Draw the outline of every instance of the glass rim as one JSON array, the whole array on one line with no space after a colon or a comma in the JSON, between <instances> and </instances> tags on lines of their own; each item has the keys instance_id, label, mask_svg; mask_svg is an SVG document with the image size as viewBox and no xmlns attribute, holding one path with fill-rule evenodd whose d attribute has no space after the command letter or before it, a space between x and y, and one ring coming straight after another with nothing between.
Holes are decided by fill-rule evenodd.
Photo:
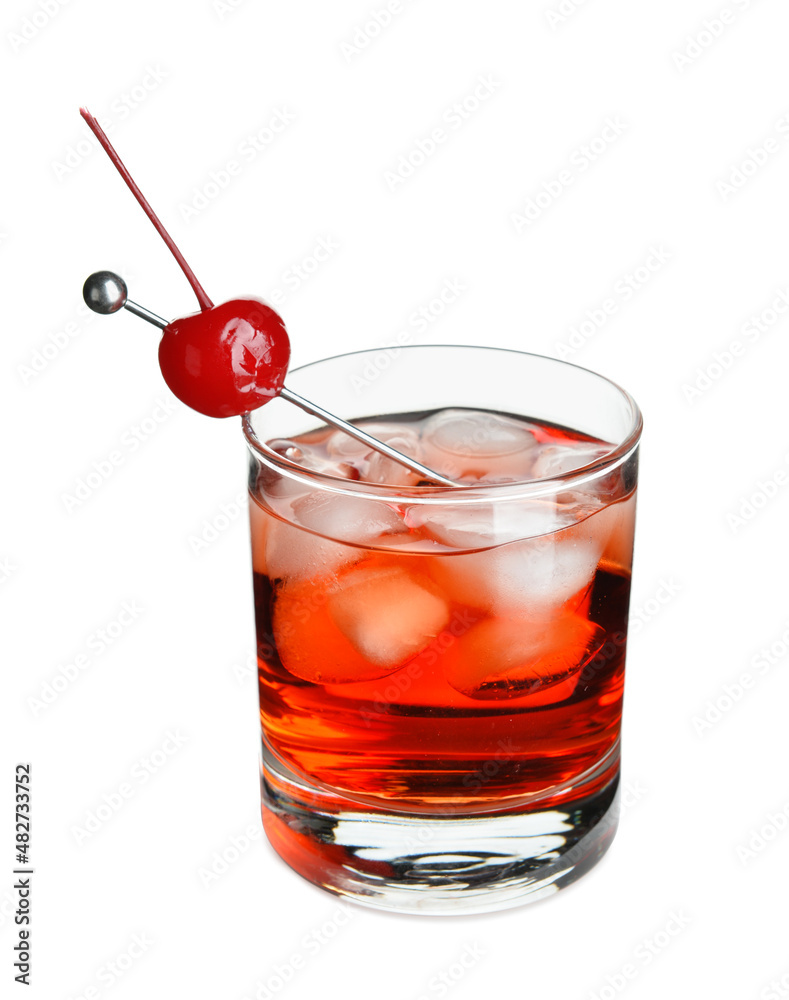
<instances>
[{"instance_id":1,"label":"glass rim","mask_svg":"<svg viewBox=\"0 0 789 1000\"><path fill-rule=\"evenodd\" d=\"M456 486L398 486L345 479L306 469L269 448L256 434L252 422L257 409L243 414L241 424L249 451L261 459L265 465L288 478L326 491L352 496L360 496L390 502L404 501L446 504L449 498L465 502L490 502L494 500L514 500L537 499L565 489L570 485L577 487L615 469L627 461L638 446L643 428L642 414L634 398L616 382L592 370L565 360L513 349L471 344L420 344L402 346L401 350L411 352L438 348L444 350L461 349L509 354L521 357L532 357L585 372L613 388L628 405L630 412L630 430L622 442L601 458L579 468L550 477L512 483L460 484ZM380 347L344 352L310 362L292 370L291 375L338 359L380 354Z\"/></svg>"}]
</instances>

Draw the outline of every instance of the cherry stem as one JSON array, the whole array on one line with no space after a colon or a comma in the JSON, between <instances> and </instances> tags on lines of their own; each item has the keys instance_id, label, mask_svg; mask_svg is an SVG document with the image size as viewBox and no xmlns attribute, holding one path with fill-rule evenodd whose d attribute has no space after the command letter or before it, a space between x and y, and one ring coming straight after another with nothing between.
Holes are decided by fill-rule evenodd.
<instances>
[{"instance_id":1,"label":"cherry stem","mask_svg":"<svg viewBox=\"0 0 789 1000\"><path fill-rule=\"evenodd\" d=\"M112 162L175 258L190 284L203 311L212 308L213 304L175 243L129 173L98 121L84 106L79 112L94 134Z\"/></svg>"}]
</instances>

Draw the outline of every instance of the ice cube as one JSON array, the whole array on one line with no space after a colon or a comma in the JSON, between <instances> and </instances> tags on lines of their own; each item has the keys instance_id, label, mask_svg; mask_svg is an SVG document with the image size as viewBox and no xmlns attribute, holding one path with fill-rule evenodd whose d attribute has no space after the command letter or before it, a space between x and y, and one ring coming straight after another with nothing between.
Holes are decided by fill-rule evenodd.
<instances>
[{"instance_id":1,"label":"ice cube","mask_svg":"<svg viewBox=\"0 0 789 1000\"><path fill-rule=\"evenodd\" d=\"M292 506L294 518L302 525L334 540L362 544L369 544L381 536L406 531L406 526L402 517L393 507L374 498L346 496L336 493L316 491L296 501Z\"/></svg>"},{"instance_id":2,"label":"ice cube","mask_svg":"<svg viewBox=\"0 0 789 1000\"><path fill-rule=\"evenodd\" d=\"M331 578L343 567L361 559L365 550L328 539L273 517L270 522L265 542L265 558L261 560L258 547L257 559L264 565L262 570L273 579L297 580L302 579Z\"/></svg>"},{"instance_id":3,"label":"ice cube","mask_svg":"<svg viewBox=\"0 0 789 1000\"><path fill-rule=\"evenodd\" d=\"M449 409L437 413L427 421L421 433L426 464L451 478L504 481L520 481L528 479L538 443L528 423L492 413L458 409Z\"/></svg>"},{"instance_id":4,"label":"ice cube","mask_svg":"<svg viewBox=\"0 0 789 1000\"><path fill-rule=\"evenodd\" d=\"M514 500L495 503L457 503L453 505L412 505L406 512L406 523L410 528L419 529L421 534L451 548L472 550L485 548L555 531L575 523L578 518L571 507L546 500Z\"/></svg>"},{"instance_id":5,"label":"ice cube","mask_svg":"<svg viewBox=\"0 0 789 1000\"><path fill-rule=\"evenodd\" d=\"M306 443L298 443L285 439L276 439L268 443L269 447L278 454L308 471L347 480L359 478L356 470L348 462L330 460L321 456ZM309 485L282 472L266 468L261 473L263 481L262 488L270 495L276 497L286 497L297 496L304 493L310 489Z\"/></svg>"},{"instance_id":6,"label":"ice cube","mask_svg":"<svg viewBox=\"0 0 789 1000\"><path fill-rule=\"evenodd\" d=\"M391 506L376 500L319 491L313 491L295 500L290 507L290 516L295 525L274 521L269 527L266 557L269 575L279 578L302 578L334 575L344 565L359 561L365 553L356 545L367 545L407 530L402 517Z\"/></svg>"},{"instance_id":7,"label":"ice cube","mask_svg":"<svg viewBox=\"0 0 789 1000\"><path fill-rule=\"evenodd\" d=\"M432 573L446 593L459 602L500 615L543 616L569 603L577 605L593 580L605 543L584 521L569 528L549 534L506 544L479 553L437 556L432 560Z\"/></svg>"},{"instance_id":8,"label":"ice cube","mask_svg":"<svg viewBox=\"0 0 789 1000\"><path fill-rule=\"evenodd\" d=\"M347 434L343 431L336 431L328 438L326 446L329 456L335 460L342 462L355 462L367 458L371 451L370 447ZM387 442L393 437L403 435L406 431L413 434L414 441L418 439L417 433L394 423L379 422L360 424L363 430L380 440Z\"/></svg>"},{"instance_id":9,"label":"ice cube","mask_svg":"<svg viewBox=\"0 0 789 1000\"><path fill-rule=\"evenodd\" d=\"M392 485L417 485L423 477L411 471L407 467L358 441L343 432L338 431L330 437L327 443L327 449L335 461L340 460L353 464L359 471L361 478L368 482ZM373 436L411 457L421 461L421 446L418 433L411 428L395 424L378 423L366 425L362 428Z\"/></svg>"},{"instance_id":10,"label":"ice cube","mask_svg":"<svg viewBox=\"0 0 789 1000\"><path fill-rule=\"evenodd\" d=\"M299 679L318 684L342 684L369 681L384 677L398 668L399 663L378 663L362 655L346 637L333 620L329 611L328 600L340 586L337 580L330 581L325 579L291 580L275 587L272 615L272 628L277 653L285 670Z\"/></svg>"},{"instance_id":11,"label":"ice cube","mask_svg":"<svg viewBox=\"0 0 789 1000\"><path fill-rule=\"evenodd\" d=\"M449 607L431 581L419 577L398 565L379 565L355 568L343 574L339 589L329 597L328 607L331 617L355 649L369 662L383 668L395 669L423 650L449 622Z\"/></svg>"},{"instance_id":12,"label":"ice cube","mask_svg":"<svg viewBox=\"0 0 789 1000\"><path fill-rule=\"evenodd\" d=\"M601 647L606 634L600 626L573 612L563 611L549 620L500 618L489 619L477 624L446 649L441 661L446 679L452 687L469 697L479 700L489 700L528 697L531 705L548 704L563 700L572 694L582 669Z\"/></svg>"},{"instance_id":13,"label":"ice cube","mask_svg":"<svg viewBox=\"0 0 789 1000\"><path fill-rule=\"evenodd\" d=\"M579 469L594 462L608 454L612 449L610 445L598 444L582 441L573 442L569 441L564 443L548 445L540 449L533 466L532 475L533 479L541 479L550 478Z\"/></svg>"},{"instance_id":14,"label":"ice cube","mask_svg":"<svg viewBox=\"0 0 789 1000\"><path fill-rule=\"evenodd\" d=\"M411 470L401 463L377 451L371 451L368 456L366 467L363 471L363 477L367 482L401 486L415 486L425 478L421 475ZM422 450L417 434L410 432L390 436L386 440L387 444L409 457L421 461Z\"/></svg>"}]
</instances>

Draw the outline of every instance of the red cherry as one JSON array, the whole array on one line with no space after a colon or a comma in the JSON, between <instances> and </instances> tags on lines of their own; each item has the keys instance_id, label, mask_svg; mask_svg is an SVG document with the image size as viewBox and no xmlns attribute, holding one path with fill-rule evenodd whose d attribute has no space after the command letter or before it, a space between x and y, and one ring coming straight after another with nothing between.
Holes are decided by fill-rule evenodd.
<instances>
[{"instance_id":1,"label":"red cherry","mask_svg":"<svg viewBox=\"0 0 789 1000\"><path fill-rule=\"evenodd\" d=\"M284 383L290 356L290 344L283 322L277 313L258 298L245 298L230 301L173 321L165 328L159 349L159 363L166 382L175 395L192 408L206 415L216 417L236 416L261 406L279 393Z\"/></svg>"}]
</instances>

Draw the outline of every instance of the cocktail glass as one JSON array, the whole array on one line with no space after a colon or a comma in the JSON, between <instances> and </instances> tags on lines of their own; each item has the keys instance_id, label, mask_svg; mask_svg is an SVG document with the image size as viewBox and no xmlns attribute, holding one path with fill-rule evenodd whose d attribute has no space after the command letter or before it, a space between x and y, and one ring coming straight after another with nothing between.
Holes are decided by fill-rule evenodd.
<instances>
[{"instance_id":1,"label":"cocktail glass","mask_svg":"<svg viewBox=\"0 0 789 1000\"><path fill-rule=\"evenodd\" d=\"M317 885L375 908L432 914L482 912L541 898L574 881L601 858L617 829L621 717L641 416L633 399L616 384L583 368L537 355L471 346L410 346L393 356L367 351L330 358L288 373L292 389L357 422L460 484L439 488L328 428L278 399L243 418L250 455L250 502L260 687L263 821L269 841L290 866Z\"/></svg>"}]
</instances>

